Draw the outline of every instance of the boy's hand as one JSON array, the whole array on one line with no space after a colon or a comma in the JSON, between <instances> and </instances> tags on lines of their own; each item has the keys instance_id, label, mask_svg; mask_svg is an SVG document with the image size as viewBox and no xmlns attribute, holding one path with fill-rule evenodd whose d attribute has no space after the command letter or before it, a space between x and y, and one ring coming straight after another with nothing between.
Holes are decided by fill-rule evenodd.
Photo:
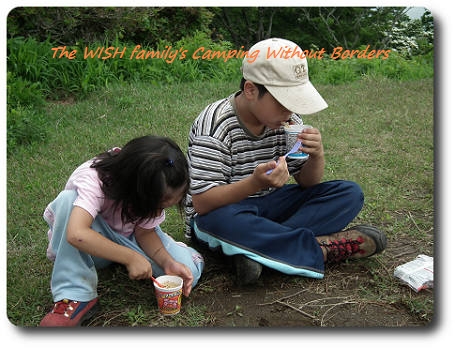
<instances>
[{"instance_id":1,"label":"boy's hand","mask_svg":"<svg viewBox=\"0 0 455 348\"><path fill-rule=\"evenodd\" d=\"M299 133L298 138L301 142L303 146L299 149L312 157L319 157L323 156L323 151L322 138L320 133L317 128L306 128Z\"/></svg>"},{"instance_id":2,"label":"boy's hand","mask_svg":"<svg viewBox=\"0 0 455 348\"><path fill-rule=\"evenodd\" d=\"M284 156L279 157L278 161L271 161L257 166L253 173L254 180L258 182L260 187L264 189L271 187L281 187L286 184L289 179L289 174L288 170L287 163ZM272 170L272 172L269 171Z\"/></svg>"}]
</instances>

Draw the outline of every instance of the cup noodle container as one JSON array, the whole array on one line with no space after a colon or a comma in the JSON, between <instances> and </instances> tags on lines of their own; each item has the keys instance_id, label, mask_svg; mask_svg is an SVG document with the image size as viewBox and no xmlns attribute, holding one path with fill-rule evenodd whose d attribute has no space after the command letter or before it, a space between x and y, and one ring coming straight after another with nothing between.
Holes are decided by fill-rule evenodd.
<instances>
[{"instance_id":1,"label":"cup noodle container","mask_svg":"<svg viewBox=\"0 0 455 348\"><path fill-rule=\"evenodd\" d=\"M288 125L284 127L286 138L286 152L287 152L292 149L292 148L297 141L297 135L304 129L308 128L312 128L312 126L308 125ZM300 159L305 158L309 155L303 152L297 152L289 155L287 156L290 158Z\"/></svg>"},{"instance_id":2,"label":"cup noodle container","mask_svg":"<svg viewBox=\"0 0 455 348\"><path fill-rule=\"evenodd\" d=\"M183 280L181 277L170 275L164 275L155 279L165 287L159 287L155 282L154 284L156 297L159 310L161 314L166 315L174 315L179 313L181 308L181 303Z\"/></svg>"}]
</instances>

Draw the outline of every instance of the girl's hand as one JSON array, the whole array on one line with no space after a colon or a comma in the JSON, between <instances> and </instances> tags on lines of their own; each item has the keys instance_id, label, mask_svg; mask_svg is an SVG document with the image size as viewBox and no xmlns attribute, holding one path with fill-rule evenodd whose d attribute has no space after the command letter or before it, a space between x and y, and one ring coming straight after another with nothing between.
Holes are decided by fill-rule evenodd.
<instances>
[{"instance_id":1,"label":"girl's hand","mask_svg":"<svg viewBox=\"0 0 455 348\"><path fill-rule=\"evenodd\" d=\"M183 280L183 292L182 290L184 296L188 297L192 290L193 276L191 271L187 266L183 264L178 262L174 261L170 262L164 266L164 272L165 274L174 275L180 276Z\"/></svg>"},{"instance_id":2,"label":"girl's hand","mask_svg":"<svg viewBox=\"0 0 455 348\"><path fill-rule=\"evenodd\" d=\"M135 280L150 279L152 275L152 268L150 262L144 257L138 253L134 252L134 254L125 265L130 279Z\"/></svg>"}]
</instances>

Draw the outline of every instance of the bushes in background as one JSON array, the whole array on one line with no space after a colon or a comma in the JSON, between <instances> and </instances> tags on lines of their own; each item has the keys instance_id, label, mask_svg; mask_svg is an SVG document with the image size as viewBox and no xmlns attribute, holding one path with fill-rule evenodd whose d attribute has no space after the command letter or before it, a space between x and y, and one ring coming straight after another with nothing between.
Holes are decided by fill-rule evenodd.
<instances>
[{"instance_id":1,"label":"bushes in background","mask_svg":"<svg viewBox=\"0 0 455 348\"><path fill-rule=\"evenodd\" d=\"M226 41L214 42L205 33L196 31L192 36L185 37L175 42L162 41L155 47L141 45L131 60L131 54L138 43L124 43L118 38L113 41L92 43L88 46L76 45L67 48L68 52L78 50L74 59L52 57L54 53L53 49L60 45L50 41L39 42L32 38L17 37L7 40L7 103L8 107L7 128L8 151L21 144L26 144L46 137L43 132L45 121L43 106L46 100L60 100L70 97L75 99L82 98L97 89L114 82L125 82L148 81L158 86L169 83L199 81L230 81L240 79L241 58L229 58L202 59L202 54L207 51L218 52L239 49ZM374 77L384 77L403 80L427 78L433 77L433 50L428 55L405 58L392 51L387 59L343 59L333 60L327 55L322 59L308 58L310 78L314 84L340 84L354 81L365 76ZM102 59L108 55L100 54L94 58L84 57L85 49L95 52L98 48L127 48L123 57ZM162 58L140 59L139 50L166 52L175 52L177 56L173 59L166 53ZM200 52L197 59L191 56L198 48Z\"/></svg>"}]
</instances>

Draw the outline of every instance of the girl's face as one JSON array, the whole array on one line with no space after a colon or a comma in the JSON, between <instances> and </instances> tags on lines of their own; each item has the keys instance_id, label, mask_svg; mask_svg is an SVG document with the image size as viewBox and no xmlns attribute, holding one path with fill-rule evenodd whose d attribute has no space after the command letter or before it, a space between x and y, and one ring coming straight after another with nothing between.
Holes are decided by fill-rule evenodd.
<instances>
[{"instance_id":1,"label":"girl's face","mask_svg":"<svg viewBox=\"0 0 455 348\"><path fill-rule=\"evenodd\" d=\"M178 204L183 198L186 193L186 185L184 185L179 188L175 189L168 187L167 186L166 191L161 202L161 209L165 209L173 206Z\"/></svg>"}]
</instances>

